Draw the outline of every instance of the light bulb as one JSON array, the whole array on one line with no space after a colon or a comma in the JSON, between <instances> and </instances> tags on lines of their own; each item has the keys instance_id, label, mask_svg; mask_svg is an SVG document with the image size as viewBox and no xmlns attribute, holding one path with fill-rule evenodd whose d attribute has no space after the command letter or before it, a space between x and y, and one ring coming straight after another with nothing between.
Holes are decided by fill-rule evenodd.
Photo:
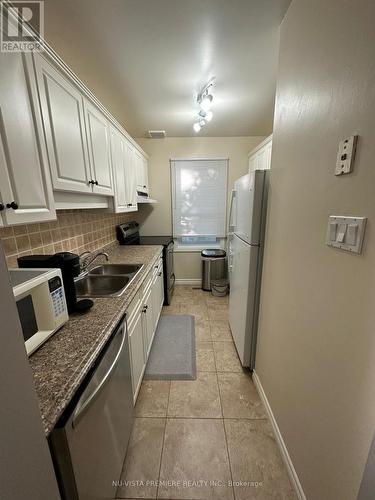
<instances>
[{"instance_id":1,"label":"light bulb","mask_svg":"<svg viewBox=\"0 0 375 500\"><path fill-rule=\"evenodd\" d=\"M196 133L197 133L201 130L201 126L199 122L195 122L197 123L194 123L193 128Z\"/></svg>"},{"instance_id":2,"label":"light bulb","mask_svg":"<svg viewBox=\"0 0 375 500\"><path fill-rule=\"evenodd\" d=\"M208 123L209 122L212 120L213 116L213 112L211 111L207 111L205 115L205 119Z\"/></svg>"},{"instance_id":3,"label":"light bulb","mask_svg":"<svg viewBox=\"0 0 375 500\"><path fill-rule=\"evenodd\" d=\"M201 108L205 111L207 111L211 108L213 99L213 96L210 94L206 94L202 99L200 104Z\"/></svg>"}]
</instances>

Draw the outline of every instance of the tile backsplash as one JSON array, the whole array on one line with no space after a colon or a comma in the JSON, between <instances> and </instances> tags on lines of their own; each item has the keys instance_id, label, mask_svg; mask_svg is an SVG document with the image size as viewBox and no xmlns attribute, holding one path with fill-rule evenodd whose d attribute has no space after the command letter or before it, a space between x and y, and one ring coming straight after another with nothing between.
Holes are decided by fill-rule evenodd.
<instances>
[{"instance_id":1,"label":"tile backsplash","mask_svg":"<svg viewBox=\"0 0 375 500\"><path fill-rule=\"evenodd\" d=\"M87 250L94 251L116 240L115 226L134 219L134 214L113 214L99 210L66 210L57 212L57 221L0 228L0 237L6 257L8 268L17 267L17 257L31 254L51 254L62 251L69 251L80 254Z\"/></svg>"}]
</instances>

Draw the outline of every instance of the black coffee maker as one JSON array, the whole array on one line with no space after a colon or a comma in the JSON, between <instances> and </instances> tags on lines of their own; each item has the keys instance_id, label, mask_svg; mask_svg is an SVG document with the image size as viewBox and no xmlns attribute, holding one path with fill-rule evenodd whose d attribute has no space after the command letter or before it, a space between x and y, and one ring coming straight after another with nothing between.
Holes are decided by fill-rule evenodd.
<instances>
[{"instance_id":1,"label":"black coffee maker","mask_svg":"<svg viewBox=\"0 0 375 500\"><path fill-rule=\"evenodd\" d=\"M76 312L83 312L89 309L93 306L93 300L87 299L77 300L74 278L80 274L80 259L78 255L68 252L62 252L52 255L30 255L17 258L19 268L57 268L61 269L62 276L66 300L69 314Z\"/></svg>"}]
</instances>

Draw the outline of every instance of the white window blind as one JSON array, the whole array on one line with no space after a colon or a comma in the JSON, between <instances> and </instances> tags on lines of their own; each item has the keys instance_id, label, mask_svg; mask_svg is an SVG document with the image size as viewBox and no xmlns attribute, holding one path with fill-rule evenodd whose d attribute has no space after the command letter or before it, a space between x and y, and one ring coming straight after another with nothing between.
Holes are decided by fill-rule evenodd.
<instances>
[{"instance_id":1,"label":"white window blind","mask_svg":"<svg viewBox=\"0 0 375 500\"><path fill-rule=\"evenodd\" d=\"M182 159L180 160L171 160L172 189L173 236L177 238L193 236L221 238L226 236L226 212L227 190L227 177L228 159Z\"/></svg>"}]
</instances>

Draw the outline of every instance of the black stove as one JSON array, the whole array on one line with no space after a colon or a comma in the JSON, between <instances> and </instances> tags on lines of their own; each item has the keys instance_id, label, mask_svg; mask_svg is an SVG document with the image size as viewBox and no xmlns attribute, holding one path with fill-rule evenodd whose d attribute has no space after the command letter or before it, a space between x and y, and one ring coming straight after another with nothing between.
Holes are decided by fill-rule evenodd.
<instances>
[{"instance_id":1,"label":"black stove","mask_svg":"<svg viewBox=\"0 0 375 500\"><path fill-rule=\"evenodd\" d=\"M139 244L144 245L158 245L167 246L171 243L173 243L173 237L171 236L140 236L139 240Z\"/></svg>"},{"instance_id":2,"label":"black stove","mask_svg":"<svg viewBox=\"0 0 375 500\"><path fill-rule=\"evenodd\" d=\"M122 224L116 227L116 234L120 245L159 245L163 246L163 261L164 283L164 305L170 305L175 283L173 255L174 241L172 236L139 236L139 224L134 221L128 223Z\"/></svg>"}]
</instances>

